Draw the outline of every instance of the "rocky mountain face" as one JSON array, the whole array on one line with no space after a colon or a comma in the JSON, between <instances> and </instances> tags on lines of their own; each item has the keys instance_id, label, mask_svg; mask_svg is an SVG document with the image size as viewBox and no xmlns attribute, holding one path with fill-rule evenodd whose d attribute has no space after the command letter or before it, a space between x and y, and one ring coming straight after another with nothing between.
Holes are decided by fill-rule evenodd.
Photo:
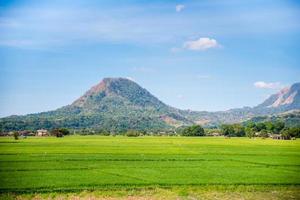
<instances>
[{"instance_id":1,"label":"rocky mountain face","mask_svg":"<svg viewBox=\"0 0 300 200\"><path fill-rule=\"evenodd\" d=\"M42 129L40 128L50 129L58 127L63 127L77 129L104 129L117 132L130 129L160 131L172 129L184 125L199 124L207 126L218 125L222 123L231 123L240 122L258 116L271 114L275 114L291 110L300 109L300 83L297 83L288 88L284 89L278 93L273 95L261 104L253 108L248 107L219 112L202 112L177 109L167 105L134 82L125 78L105 78L98 84L94 86L78 99L71 104L53 111L46 112L21 116L13 116L0 119L0 131Z\"/></svg>"},{"instance_id":2,"label":"rocky mountain face","mask_svg":"<svg viewBox=\"0 0 300 200\"><path fill-rule=\"evenodd\" d=\"M256 107L257 108L261 108L261 109L265 108L285 110L299 109L300 107L300 83L296 83L291 86L283 89L277 93L273 95L272 95L261 104Z\"/></svg>"}]
</instances>

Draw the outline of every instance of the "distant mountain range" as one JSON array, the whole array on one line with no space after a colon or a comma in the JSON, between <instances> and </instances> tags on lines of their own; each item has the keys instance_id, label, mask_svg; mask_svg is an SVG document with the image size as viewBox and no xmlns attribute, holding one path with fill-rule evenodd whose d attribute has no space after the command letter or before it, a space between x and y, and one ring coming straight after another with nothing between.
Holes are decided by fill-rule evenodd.
<instances>
[{"instance_id":1,"label":"distant mountain range","mask_svg":"<svg viewBox=\"0 0 300 200\"><path fill-rule=\"evenodd\" d=\"M111 131L124 131L128 129L145 130L150 130L154 131L174 129L174 128L185 125L198 124L209 126L218 125L222 123L231 123L240 122L258 116L282 113L288 111L300 109L300 83L297 83L288 88L283 89L278 93L273 95L261 104L252 108L248 107L219 112L204 112L185 110L181 110L167 105L154 96L145 89L129 79L123 78L104 78L101 82L90 89L82 96L71 104L53 111L39 113L22 116L12 116L0 119L0 129L3 131L16 130L49 129L59 127L63 127L75 129L82 129L86 128L93 129L105 129Z\"/></svg>"}]
</instances>

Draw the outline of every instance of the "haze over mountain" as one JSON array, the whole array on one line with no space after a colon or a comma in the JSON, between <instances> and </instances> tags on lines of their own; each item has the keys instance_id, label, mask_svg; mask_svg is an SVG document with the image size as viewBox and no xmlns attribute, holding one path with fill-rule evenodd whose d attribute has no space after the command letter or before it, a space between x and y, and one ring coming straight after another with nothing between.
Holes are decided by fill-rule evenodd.
<instances>
[{"instance_id":1,"label":"haze over mountain","mask_svg":"<svg viewBox=\"0 0 300 200\"><path fill-rule=\"evenodd\" d=\"M248 107L219 112L204 112L177 109L165 104L146 90L131 80L124 78L105 78L98 84L94 86L83 95L71 104L53 111L46 112L21 116L12 116L0 119L0 128L4 131L13 130L36 129L44 128L49 129L57 127L62 127L78 129L86 128L95 129L105 129L111 131L124 131L128 129L147 130L152 130L154 131L172 129L184 125L198 124L205 125L217 125L221 123L229 123L240 122L251 118L251 117L269 114L275 114L296 109L300 109L300 83L297 83L288 88L283 89L278 93L273 95L261 104L253 108Z\"/></svg>"}]
</instances>

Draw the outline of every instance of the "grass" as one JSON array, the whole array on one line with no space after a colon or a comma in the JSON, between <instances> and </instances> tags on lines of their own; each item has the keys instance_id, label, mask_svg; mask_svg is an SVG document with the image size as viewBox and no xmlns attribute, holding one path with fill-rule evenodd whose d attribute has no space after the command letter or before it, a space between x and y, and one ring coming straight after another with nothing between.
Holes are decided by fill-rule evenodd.
<instances>
[{"instance_id":1,"label":"grass","mask_svg":"<svg viewBox=\"0 0 300 200\"><path fill-rule=\"evenodd\" d=\"M26 199L35 193L46 195L57 193L66 197L73 194L82 195L83 190L92 191L91 195L99 195L98 191L109 196L116 194L129 194L128 190L138 197L145 192L149 196L163 196L162 192L171 198L177 196L206 196L216 192L215 196L229 195L231 198L235 191L237 196L244 195L251 200L251 193L256 198L259 193L265 199L271 191L275 191L273 198L278 194L278 199L298 197L296 191L300 189L300 140L285 141L266 139L233 138L229 139L219 138L156 137L145 137L131 138L119 136L115 137L93 136L71 136L63 138L43 137L33 137L16 141L11 138L0 138L0 192L5 196L14 198L16 194Z\"/></svg>"}]
</instances>

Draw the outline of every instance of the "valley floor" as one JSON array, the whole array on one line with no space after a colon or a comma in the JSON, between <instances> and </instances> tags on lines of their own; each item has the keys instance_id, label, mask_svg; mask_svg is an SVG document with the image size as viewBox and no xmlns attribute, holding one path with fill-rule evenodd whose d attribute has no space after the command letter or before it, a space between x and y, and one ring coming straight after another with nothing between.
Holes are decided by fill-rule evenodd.
<instances>
[{"instance_id":1,"label":"valley floor","mask_svg":"<svg viewBox=\"0 0 300 200\"><path fill-rule=\"evenodd\" d=\"M134 199L299 199L300 179L300 140L287 141L266 139L230 138L232 139L204 137L199 138L177 137L143 137L131 138L120 136L113 137L109 136L71 136L63 138L43 137L32 137L15 141L11 138L0 138L0 199L40 199L44 198L63 199L108 199L121 199L125 198Z\"/></svg>"}]
</instances>

